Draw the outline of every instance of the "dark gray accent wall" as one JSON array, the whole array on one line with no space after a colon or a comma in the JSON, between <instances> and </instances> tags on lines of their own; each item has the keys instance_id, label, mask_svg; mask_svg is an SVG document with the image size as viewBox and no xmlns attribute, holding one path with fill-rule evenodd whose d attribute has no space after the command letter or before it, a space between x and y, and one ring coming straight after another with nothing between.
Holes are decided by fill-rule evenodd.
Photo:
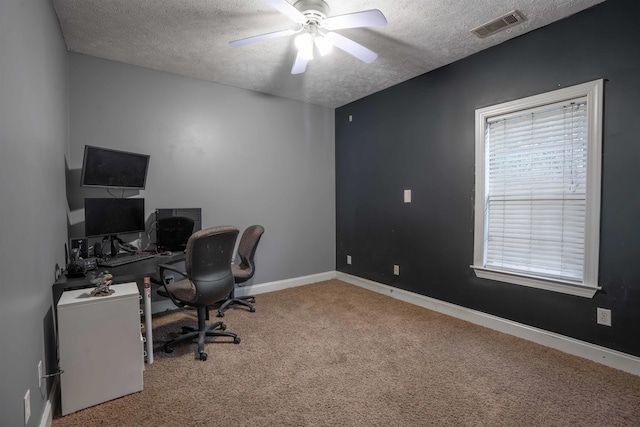
<instances>
[{"instance_id":1,"label":"dark gray accent wall","mask_svg":"<svg viewBox=\"0 0 640 427\"><path fill-rule=\"evenodd\" d=\"M123 195L145 197L147 218L158 208L202 208L202 226L235 225L242 230L251 224L262 224L266 230L256 254L256 273L251 283L258 284L335 270L335 201L334 110L177 75L78 54L69 53L70 157L67 175L71 233L78 237L84 236L83 197L111 197L106 189L80 188L80 172L85 144L149 154L150 160L146 190L128 191ZM120 198L124 193L116 189L111 194ZM146 236L142 235L142 248L147 246ZM148 220L148 230L153 230L153 224Z\"/></svg>"},{"instance_id":2,"label":"dark gray accent wall","mask_svg":"<svg viewBox=\"0 0 640 427\"><path fill-rule=\"evenodd\" d=\"M635 18L640 14L640 4L631 0L608 1L583 12L345 106L336 110L337 270L358 276L638 356L640 356L640 215L640 121L638 117L640 94L640 49ZM476 278L470 266L473 260L474 178L474 111L479 108L601 78L605 78L601 235L599 283L603 290L590 299ZM596 325L596 307L611 308L613 327ZM412 189L413 203L403 205L403 189ZM393 276L393 264L400 264L400 276ZM346 255L352 255L352 265L346 265Z\"/></svg>"},{"instance_id":3,"label":"dark gray accent wall","mask_svg":"<svg viewBox=\"0 0 640 427\"><path fill-rule=\"evenodd\" d=\"M64 264L64 244L66 240L65 157L67 134L66 50L51 2L47 0L1 0L0 5L0 335L2 342L0 353L0 423L4 426L24 426L23 396L30 389L31 415L28 426L40 425L53 380L47 381L38 389L37 363L42 360L48 373L56 370L56 353L53 330L51 286L54 280L56 263Z\"/></svg>"}]
</instances>

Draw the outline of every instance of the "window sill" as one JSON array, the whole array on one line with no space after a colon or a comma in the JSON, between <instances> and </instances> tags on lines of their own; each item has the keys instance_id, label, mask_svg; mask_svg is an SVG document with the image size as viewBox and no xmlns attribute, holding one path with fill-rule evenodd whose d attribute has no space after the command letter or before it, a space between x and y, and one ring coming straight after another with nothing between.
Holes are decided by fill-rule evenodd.
<instances>
[{"instance_id":1,"label":"window sill","mask_svg":"<svg viewBox=\"0 0 640 427\"><path fill-rule=\"evenodd\" d=\"M557 281L530 276L518 275L501 271L491 270L481 267L471 266L474 270L477 277L487 279L536 288L577 296L588 298L592 298L596 292L601 288L593 287L565 282Z\"/></svg>"}]
</instances>

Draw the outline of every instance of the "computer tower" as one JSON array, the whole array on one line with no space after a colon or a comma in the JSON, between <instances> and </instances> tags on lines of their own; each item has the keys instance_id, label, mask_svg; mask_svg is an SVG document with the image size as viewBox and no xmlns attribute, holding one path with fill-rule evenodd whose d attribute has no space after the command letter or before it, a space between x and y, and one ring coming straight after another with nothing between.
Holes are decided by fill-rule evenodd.
<instances>
[{"instance_id":1,"label":"computer tower","mask_svg":"<svg viewBox=\"0 0 640 427\"><path fill-rule=\"evenodd\" d=\"M188 239L193 233L202 229L201 220L201 208L179 208L177 209L156 209L156 246L158 251L175 251L184 250Z\"/></svg>"}]
</instances>

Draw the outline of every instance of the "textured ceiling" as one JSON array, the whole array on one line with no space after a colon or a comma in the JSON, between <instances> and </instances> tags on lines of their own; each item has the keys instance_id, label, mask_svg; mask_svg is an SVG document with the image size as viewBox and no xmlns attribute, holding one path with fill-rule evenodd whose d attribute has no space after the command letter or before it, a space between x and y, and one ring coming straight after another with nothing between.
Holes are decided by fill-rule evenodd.
<instances>
[{"instance_id":1,"label":"textured ceiling","mask_svg":"<svg viewBox=\"0 0 640 427\"><path fill-rule=\"evenodd\" d=\"M316 58L308 64L306 73L297 75L290 74L295 55L292 37L279 38L234 48L229 47L229 41L285 29L297 29L297 24L262 0L53 0L68 50L80 53L197 78L333 108L338 107L442 66L605 1L602 0L327 0L331 16L378 8L387 18L388 26L342 30L338 32L378 53L378 58L372 64L366 64L336 48L329 56ZM527 19L523 23L484 39L478 38L469 31L513 10L519 11Z\"/></svg>"}]
</instances>

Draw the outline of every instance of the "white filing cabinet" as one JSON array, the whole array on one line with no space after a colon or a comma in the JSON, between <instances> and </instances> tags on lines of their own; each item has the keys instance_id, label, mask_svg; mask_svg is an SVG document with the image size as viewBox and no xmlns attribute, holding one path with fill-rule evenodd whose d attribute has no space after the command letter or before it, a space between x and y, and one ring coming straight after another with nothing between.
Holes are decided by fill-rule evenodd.
<instances>
[{"instance_id":1,"label":"white filing cabinet","mask_svg":"<svg viewBox=\"0 0 640 427\"><path fill-rule=\"evenodd\" d=\"M140 323L140 301L138 288L135 282L110 286L116 292L109 296L95 297L90 294L91 289L82 289L63 292L57 306L60 368L64 371L61 375L61 403L63 415L116 398L142 390L144 363Z\"/></svg>"}]
</instances>

